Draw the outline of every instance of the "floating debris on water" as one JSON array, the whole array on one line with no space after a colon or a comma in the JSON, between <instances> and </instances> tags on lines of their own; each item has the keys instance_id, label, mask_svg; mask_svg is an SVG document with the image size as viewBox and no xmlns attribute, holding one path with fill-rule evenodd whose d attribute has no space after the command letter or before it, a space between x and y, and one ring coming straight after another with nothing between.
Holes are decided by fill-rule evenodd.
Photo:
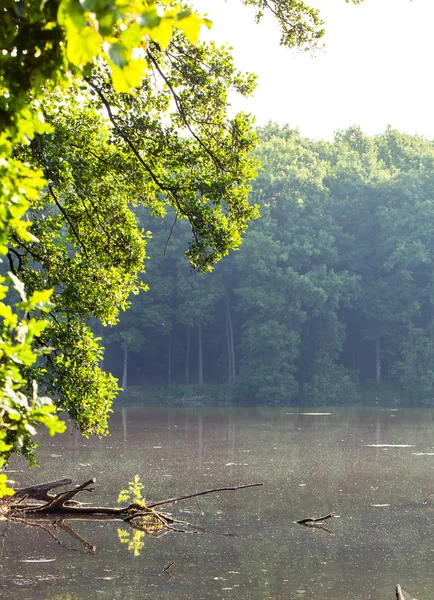
<instances>
[{"instance_id":1,"label":"floating debris on water","mask_svg":"<svg viewBox=\"0 0 434 600\"><path fill-rule=\"evenodd\" d=\"M426 452L428 453L420 452L413 452L413 455L418 456L434 456L434 452Z\"/></svg>"},{"instance_id":2,"label":"floating debris on water","mask_svg":"<svg viewBox=\"0 0 434 600\"><path fill-rule=\"evenodd\" d=\"M367 444L364 446L368 447L381 448L407 448L414 447L414 445L410 444Z\"/></svg>"},{"instance_id":3,"label":"floating debris on water","mask_svg":"<svg viewBox=\"0 0 434 600\"><path fill-rule=\"evenodd\" d=\"M52 562L56 560L57 559L50 559L41 558L37 559L23 559L19 560L19 562L28 563L43 563Z\"/></svg>"}]
</instances>

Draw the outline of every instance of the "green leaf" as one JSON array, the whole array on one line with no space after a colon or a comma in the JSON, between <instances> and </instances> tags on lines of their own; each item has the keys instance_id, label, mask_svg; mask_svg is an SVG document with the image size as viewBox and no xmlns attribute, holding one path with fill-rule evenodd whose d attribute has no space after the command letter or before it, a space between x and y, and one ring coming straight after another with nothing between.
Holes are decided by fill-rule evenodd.
<instances>
[{"instance_id":1,"label":"green leaf","mask_svg":"<svg viewBox=\"0 0 434 600\"><path fill-rule=\"evenodd\" d=\"M124 93L130 93L132 89L134 89L138 87L147 69L147 63L142 59L131 59L123 69L116 66L112 66L112 76L113 86L116 91Z\"/></svg>"},{"instance_id":2,"label":"green leaf","mask_svg":"<svg viewBox=\"0 0 434 600\"><path fill-rule=\"evenodd\" d=\"M17 323L18 317L17 315L13 313L12 308L8 305L3 304L5 303L0 303L0 315L4 320L6 325L14 327Z\"/></svg>"},{"instance_id":3,"label":"green leaf","mask_svg":"<svg viewBox=\"0 0 434 600\"><path fill-rule=\"evenodd\" d=\"M77 32L72 33L68 38L67 43L67 56L71 63L78 66L82 66L92 62L94 58L98 55L101 50L103 39L101 35L95 30L89 26L85 26L84 28Z\"/></svg>"},{"instance_id":4,"label":"green leaf","mask_svg":"<svg viewBox=\"0 0 434 600\"><path fill-rule=\"evenodd\" d=\"M108 55L113 64L118 68L123 69L128 63L130 59L130 53L128 49L124 45L118 42L108 45Z\"/></svg>"},{"instance_id":5,"label":"green leaf","mask_svg":"<svg viewBox=\"0 0 434 600\"><path fill-rule=\"evenodd\" d=\"M9 482L8 478L6 474L0 474L0 498L6 496L11 496L15 495L15 491L7 486L8 481Z\"/></svg>"}]
</instances>

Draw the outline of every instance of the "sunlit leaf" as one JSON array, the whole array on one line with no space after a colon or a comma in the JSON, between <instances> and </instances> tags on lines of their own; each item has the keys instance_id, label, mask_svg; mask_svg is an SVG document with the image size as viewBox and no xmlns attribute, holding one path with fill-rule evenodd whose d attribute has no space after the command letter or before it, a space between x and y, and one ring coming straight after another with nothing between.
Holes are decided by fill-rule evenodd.
<instances>
[{"instance_id":1,"label":"sunlit leaf","mask_svg":"<svg viewBox=\"0 0 434 600\"><path fill-rule=\"evenodd\" d=\"M101 48L103 40L102 36L92 28L87 26L79 31L71 34L68 39L67 50L68 59L74 64L78 66L82 66L93 61L94 57L98 54Z\"/></svg>"}]
</instances>

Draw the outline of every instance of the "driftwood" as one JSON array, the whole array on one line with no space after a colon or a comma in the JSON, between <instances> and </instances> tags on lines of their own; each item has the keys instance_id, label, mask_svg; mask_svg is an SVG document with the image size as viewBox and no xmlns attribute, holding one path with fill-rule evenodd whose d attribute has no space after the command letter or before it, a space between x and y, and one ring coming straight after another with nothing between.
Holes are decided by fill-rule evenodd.
<instances>
[{"instance_id":1,"label":"driftwood","mask_svg":"<svg viewBox=\"0 0 434 600\"><path fill-rule=\"evenodd\" d=\"M298 524L308 526L312 526L316 523L323 522L327 524L327 519L333 518L336 514L333 512L331 512L326 515L321 517L315 518L313 518L315 517L298 520L295 522Z\"/></svg>"},{"instance_id":2,"label":"driftwood","mask_svg":"<svg viewBox=\"0 0 434 600\"><path fill-rule=\"evenodd\" d=\"M337 535L332 531L322 525L328 523L327 519L333 518L336 514L333 512L331 512L326 515L316 518L315 517L302 519L296 521L296 523L305 527L310 528L316 531L323 531L328 534L332 536Z\"/></svg>"},{"instance_id":3,"label":"driftwood","mask_svg":"<svg viewBox=\"0 0 434 600\"><path fill-rule=\"evenodd\" d=\"M65 492L55 495L49 494L50 490L71 483L69 477L55 481L29 487L16 489L16 495L8 501L6 517L10 519L37 526L41 524L36 522L55 516L68 520L79 519L123 520L135 529L154 532L156 528L160 529L182 531L173 526L175 522L190 525L184 521L180 521L171 516L155 510L157 506L173 503L207 494L225 491L233 491L263 485L259 483L230 487L215 488L150 503L134 503L121 507L93 506L85 506L74 500L75 496L81 492L94 490L91 486L96 482L93 478ZM44 503L27 501L31 499L40 500L42 498Z\"/></svg>"},{"instance_id":4,"label":"driftwood","mask_svg":"<svg viewBox=\"0 0 434 600\"><path fill-rule=\"evenodd\" d=\"M49 494L50 490L59 487L66 485L70 485L72 483L72 479L68 478L61 479L32 486L21 488L13 488L15 492L15 497L19 497L28 496L26 497L47 501L54 498L53 494Z\"/></svg>"},{"instance_id":5,"label":"driftwood","mask_svg":"<svg viewBox=\"0 0 434 600\"><path fill-rule=\"evenodd\" d=\"M27 527L34 527L47 533L57 544L64 545L58 535L59 532L64 532L82 545L86 554L93 554L97 548L72 528L73 521L85 521L89 522L100 521L123 521L134 531L143 532L156 537L172 531L187 533L197 533L204 530L185 521L178 520L173 516L157 511L154 507L174 503L203 495L225 491L231 491L264 485L259 483L209 489L191 494L174 497L152 503L138 502L119 507L83 505L75 500L75 496L80 493L92 491L95 482L93 478L62 493L52 494L50 490L73 483L71 479L65 478L58 480L21 488L15 488L16 495L0 502L3 516L10 521L19 523ZM169 577L173 577L170 572L171 564L165 570ZM176 525L182 524L182 530Z\"/></svg>"},{"instance_id":6,"label":"driftwood","mask_svg":"<svg viewBox=\"0 0 434 600\"><path fill-rule=\"evenodd\" d=\"M54 496L48 494L50 483L33 486L26 488L19 488L19 495L29 498L40 498L43 493L47 498L46 504L24 503L22 498L19 502L11 502L10 507L10 512L49 514L88 515L105 515L131 519L135 513L155 513L154 508L161 505L173 503L207 494L225 491L234 491L251 487L263 486L263 483L247 484L239 486L215 488L202 491L191 494L179 496L155 502L143 504L134 503L123 507L82 506L78 503L72 503L72 499L79 493L83 491L91 491L90 486L96 482L93 478L80 485L76 486L71 490ZM72 482L68 478L51 483L53 488Z\"/></svg>"}]
</instances>

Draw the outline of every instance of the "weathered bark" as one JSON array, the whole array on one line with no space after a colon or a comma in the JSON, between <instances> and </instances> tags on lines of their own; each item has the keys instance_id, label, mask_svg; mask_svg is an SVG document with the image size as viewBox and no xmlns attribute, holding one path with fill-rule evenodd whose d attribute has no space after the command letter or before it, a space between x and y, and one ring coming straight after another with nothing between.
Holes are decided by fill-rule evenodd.
<instances>
[{"instance_id":1,"label":"weathered bark","mask_svg":"<svg viewBox=\"0 0 434 600\"><path fill-rule=\"evenodd\" d=\"M225 487L209 489L194 493L175 497L143 505L135 503L122 507L83 506L78 504L72 504L73 498L79 493L85 491L92 491L91 485L96 482L93 478L80 485L76 486L71 490L55 496L49 496L48 501L44 504L25 504L21 501L17 503L12 502L9 507L9 511L12 516L42 514L67 514L72 516L77 515L99 515L116 516L124 520L156 513L154 507L169 504L211 493L215 493L223 491L234 491L245 488L262 486L262 483L247 484L233 487ZM21 488L21 490L26 489L42 489L48 492L51 488L49 483L39 485L28 488ZM64 479L51 482L52 487L58 487L67 483L60 483L70 481L69 479ZM172 517L164 516L166 520L170 521Z\"/></svg>"},{"instance_id":2,"label":"weathered bark","mask_svg":"<svg viewBox=\"0 0 434 600\"><path fill-rule=\"evenodd\" d=\"M57 510L67 510L72 507L70 505L66 505L66 503L71 501L78 493L85 490L87 491L91 491L94 489L88 487L96 482L95 477L89 480L78 486L75 486L74 489L63 493L56 496L49 502L40 509L42 510L52 512L57 512Z\"/></svg>"},{"instance_id":3,"label":"weathered bark","mask_svg":"<svg viewBox=\"0 0 434 600\"><path fill-rule=\"evenodd\" d=\"M4 516L9 520L41 529L52 537L56 543L63 544L56 534L58 530L62 530L71 536L86 548L86 553L92 553L96 552L96 547L75 531L70 523L77 520L84 521L122 521L132 528L153 536L160 536L171 531L183 533L205 531L204 529L185 521L178 520L173 516L157 511L155 507L165 504L169 504L212 493L236 490L259 486L263 484L249 484L232 487L216 488L146 504L142 503L133 503L123 507L82 506L73 499L76 494L85 491L90 491L89 487L95 482L93 478L69 491L55 496L49 495L46 503L24 503L28 495L20 497L18 502L14 502L13 497L5 506ZM42 491L46 493L53 487L64 485L70 480L65 479L20 489L38 493ZM181 523L182 529L177 525Z\"/></svg>"},{"instance_id":4,"label":"weathered bark","mask_svg":"<svg viewBox=\"0 0 434 600\"><path fill-rule=\"evenodd\" d=\"M203 352L202 329L202 324L199 320L198 327L198 383L202 386L204 382L203 375Z\"/></svg>"},{"instance_id":5,"label":"weathered bark","mask_svg":"<svg viewBox=\"0 0 434 600\"><path fill-rule=\"evenodd\" d=\"M67 478L61 479L36 485L22 488L13 488L16 493L15 497L21 497L25 496L36 499L50 501L55 497L48 492L55 488L71 484L73 479Z\"/></svg>"}]
</instances>

